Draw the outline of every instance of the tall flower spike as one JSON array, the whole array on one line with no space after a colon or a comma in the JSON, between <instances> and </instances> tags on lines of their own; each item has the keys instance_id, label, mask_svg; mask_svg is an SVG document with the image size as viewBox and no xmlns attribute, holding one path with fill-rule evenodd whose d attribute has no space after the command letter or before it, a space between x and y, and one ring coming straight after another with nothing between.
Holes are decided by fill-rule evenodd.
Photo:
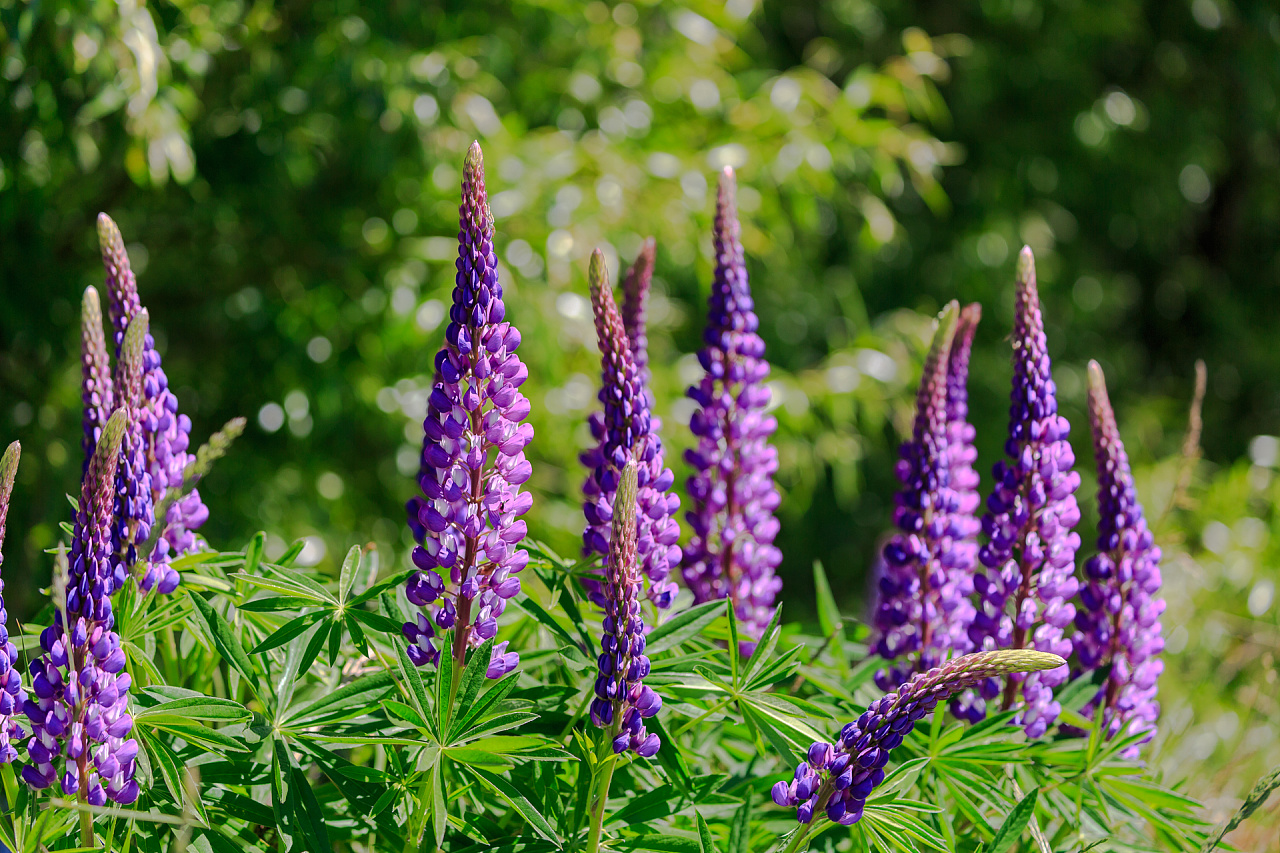
<instances>
[{"instance_id":1,"label":"tall flower spike","mask_svg":"<svg viewBox=\"0 0 1280 853\"><path fill-rule=\"evenodd\" d=\"M621 309L622 324L630 344L631 355L636 365L641 383L647 387L649 380L647 342L647 311L655 260L656 244L654 238L649 237L644 242L639 253L623 280L623 303Z\"/></svg>"},{"instance_id":2,"label":"tall flower spike","mask_svg":"<svg viewBox=\"0 0 1280 853\"><path fill-rule=\"evenodd\" d=\"M143 390L149 321L148 311L141 309L129 324L120 346L117 392L120 409L128 413L128 420L122 444L121 459L116 473L115 524L114 536L117 559L114 592L124 587L128 572L139 560L138 547L146 543L154 523L154 494L146 457ZM179 583L179 573L166 562L147 560L139 583L145 592L157 587L162 594L172 593Z\"/></svg>"},{"instance_id":3,"label":"tall flower spike","mask_svg":"<svg viewBox=\"0 0 1280 853\"><path fill-rule=\"evenodd\" d=\"M614 501L621 470L633 460L637 465L639 513L638 560L648 584L647 596L660 608L669 607L678 589L669 574L680 563L679 526L673 517L679 506L679 496L669 493L675 474L665 466L662 442L656 431L658 422L650 413L650 396L643 385L612 291L603 254L597 249L590 260L589 284L602 363L601 412L593 413L588 421L597 445L579 457L589 472L583 487L586 524L583 536L585 555L609 555ZM603 607L606 603L603 590L592 580L585 584L592 601Z\"/></svg>"},{"instance_id":4,"label":"tall flower spike","mask_svg":"<svg viewBox=\"0 0 1280 853\"><path fill-rule=\"evenodd\" d=\"M641 681L650 673L650 661L645 654L646 630L641 610L641 600L644 580L638 565L637 541L638 465L629 461L621 471L615 497L611 541L606 563L606 576L601 584L605 613L603 621L602 653L598 659L599 674L594 685L595 697L591 704L591 718L597 726L610 729L615 753L631 750L643 757L652 757L661 746L660 736L646 732L644 720L658 713L662 704L659 696Z\"/></svg>"},{"instance_id":5,"label":"tall flower spike","mask_svg":"<svg viewBox=\"0 0 1280 853\"><path fill-rule=\"evenodd\" d=\"M1084 563L1085 584L1080 588L1080 606L1075 617L1075 650L1084 671L1110 665L1109 677L1084 710L1091 719L1101 710L1104 735L1108 738L1146 733L1143 744L1153 738L1158 717L1157 680L1164 667L1159 657L1164 645L1160 620L1166 603L1158 597L1161 585L1161 551L1147 526L1099 364L1092 360L1089 365L1089 407L1098 475L1098 553ZM1140 746L1134 745L1126 751L1126 757L1137 758Z\"/></svg>"},{"instance_id":6,"label":"tall flower spike","mask_svg":"<svg viewBox=\"0 0 1280 853\"><path fill-rule=\"evenodd\" d=\"M750 651L771 618L781 583L775 572L783 556L774 543L780 525L773 514L781 500L772 480L777 468L777 452L768 442L778 423L766 412L771 396L765 383L769 370L747 279L735 199L735 179L731 168L721 174L714 230L716 262L703 347L698 356L706 375L687 392L697 405L689 426L699 441L685 456L695 473L687 481L693 505L686 516L694 534L684 554L683 577L698 603L729 597L749 639L743 650Z\"/></svg>"},{"instance_id":7,"label":"tall flower spike","mask_svg":"<svg viewBox=\"0 0 1280 853\"><path fill-rule=\"evenodd\" d=\"M931 714L938 703L981 682L1008 674L1045 671L1065 665L1065 660L1052 654L1023 650L973 653L953 659L937 668L913 675L905 685L873 702L857 720L844 726L836 743L814 742L807 752L807 761L797 765L792 782L779 781L772 789L772 798L778 805L797 808L797 821L810 824L816 811L825 810L828 819L848 826L860 820L867 798L885 778L884 768L893 749L900 745L919 720Z\"/></svg>"},{"instance_id":8,"label":"tall flower spike","mask_svg":"<svg viewBox=\"0 0 1280 853\"><path fill-rule=\"evenodd\" d=\"M109 598L115 572L112 523L117 468L130 414L121 408L107 422L82 485L63 597L57 595L55 621L41 635L42 655L31 663L32 693L24 703L24 712L33 726L28 746L29 763L22 770L23 779L35 788L45 788L59 780L64 794L100 807L109 800L122 804L134 803L140 791L133 774L139 744L128 736L134 723L127 710L131 677L123 671L126 659L117 634Z\"/></svg>"},{"instance_id":9,"label":"tall flower spike","mask_svg":"<svg viewBox=\"0 0 1280 853\"><path fill-rule=\"evenodd\" d=\"M882 548L886 567L878 582L879 600L875 614L875 652L891 663L875 675L882 690L890 690L913 673L935 668L953 653L962 653L971 647L964 630L973 612L966 597L974 547L964 539L971 532L970 519L963 516L962 495L952 486L952 452L948 419L949 364L957 328L958 304L953 301L943 310L922 372L912 438L903 444L896 472L904 487L895 499L894 522L899 532Z\"/></svg>"},{"instance_id":10,"label":"tall flower spike","mask_svg":"<svg viewBox=\"0 0 1280 853\"><path fill-rule=\"evenodd\" d=\"M1013 384L1009 439L1005 448L1008 459L997 463L993 471L994 485L982 523L988 540L978 554L986 571L974 578L980 604L969 634L978 650L1032 648L1067 658L1073 644L1065 632L1076 615L1071 601L1079 587L1074 575L1074 559L1081 540L1073 530L1081 518L1075 496L1081 478L1072 469L1075 459L1068 437L1070 424L1058 413L1031 250L1025 246L1018 259L1013 340ZM1003 692L1002 709L1013 707L1021 688L1022 705L1017 719L1031 737L1040 737L1055 720L1060 710L1052 689L1067 680L1067 668L1009 678ZM981 686L981 697L988 701L1000 695L1000 685L992 679ZM977 718L985 711L975 699L969 713Z\"/></svg>"},{"instance_id":11,"label":"tall flower spike","mask_svg":"<svg viewBox=\"0 0 1280 853\"><path fill-rule=\"evenodd\" d=\"M3 580L0 578L0 764L11 763L18 755L11 741L23 739L26 735L15 719L20 712L26 700L26 694L22 687L20 674L17 668L18 656L16 647L10 639L7 628L7 615L3 600ZM9 445L0 460L0 565L3 564L3 547L8 507L20 457L20 444L16 441Z\"/></svg>"},{"instance_id":12,"label":"tall flower spike","mask_svg":"<svg viewBox=\"0 0 1280 853\"><path fill-rule=\"evenodd\" d=\"M97 290L91 286L86 288L83 296L81 317L83 430L82 445L84 456L82 475L86 472L100 433L114 409L111 369L105 342L100 301Z\"/></svg>"},{"instance_id":13,"label":"tall flower spike","mask_svg":"<svg viewBox=\"0 0 1280 853\"><path fill-rule=\"evenodd\" d=\"M533 426L522 423L531 410L529 400L518 390L529 374L516 352L522 338L515 326L507 322L493 246L493 226L486 195L482 153L478 143L473 143L464 160L456 282L445 343L434 361L439 378L428 400L419 483L422 494L409 501L410 526L419 544L411 554L417 570L407 583L407 598L422 611L402 629L409 642L409 655L417 666L439 662L436 630L454 629L452 655L460 666L469 647L478 647L497 634L497 620L521 586L518 574L528 564L528 552L516 548L526 535L526 523L520 519L532 506L532 494L519 491L533 470L523 451L533 436ZM518 666L519 656L503 642L495 644L487 675L498 679Z\"/></svg>"},{"instance_id":14,"label":"tall flower spike","mask_svg":"<svg viewBox=\"0 0 1280 853\"><path fill-rule=\"evenodd\" d=\"M192 458L189 452L191 425L189 417L178 413L178 400L171 390L152 336L145 335L143 392L144 404L140 409L147 470L151 478L152 504L158 506L167 490L181 486L184 470ZM100 248L106 273L105 285L116 356L116 384L120 383L123 367L121 355L125 332L141 310L136 281L119 229L108 215L100 212L97 223ZM209 512L194 489L184 498L171 506L165 518L155 521L163 525L163 533L150 560L167 565L174 557L195 551L197 545L194 532L207 520ZM160 581L166 585L174 582L166 571Z\"/></svg>"}]
</instances>

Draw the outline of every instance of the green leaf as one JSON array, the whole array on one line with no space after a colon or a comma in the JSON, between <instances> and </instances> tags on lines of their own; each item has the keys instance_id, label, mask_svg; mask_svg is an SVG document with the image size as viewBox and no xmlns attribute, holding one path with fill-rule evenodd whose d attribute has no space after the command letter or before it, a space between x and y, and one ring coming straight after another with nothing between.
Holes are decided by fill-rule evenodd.
<instances>
[{"instance_id":1,"label":"green leaf","mask_svg":"<svg viewBox=\"0 0 1280 853\"><path fill-rule=\"evenodd\" d=\"M277 561L277 565L287 567L291 567L293 563L305 548L306 543L306 539L300 539L295 541Z\"/></svg>"},{"instance_id":2,"label":"green leaf","mask_svg":"<svg viewBox=\"0 0 1280 853\"><path fill-rule=\"evenodd\" d=\"M348 552L341 566L338 588L340 602L346 602L348 598L355 579L355 573L359 569L361 557L361 547L353 546Z\"/></svg>"},{"instance_id":3,"label":"green leaf","mask_svg":"<svg viewBox=\"0 0 1280 853\"><path fill-rule=\"evenodd\" d=\"M658 851L658 853L699 853L701 847L698 839L666 834L645 834L618 840L615 845L618 849L626 851Z\"/></svg>"},{"instance_id":4,"label":"green leaf","mask_svg":"<svg viewBox=\"0 0 1280 853\"><path fill-rule=\"evenodd\" d=\"M201 596L188 593L195 607L199 611L207 626L215 647L222 658L245 678L257 694L260 689L258 674L254 669L240 641L225 618L220 614Z\"/></svg>"},{"instance_id":5,"label":"green leaf","mask_svg":"<svg viewBox=\"0 0 1280 853\"><path fill-rule=\"evenodd\" d=\"M257 571L264 552L266 533L260 530L252 538L244 550L244 557L243 572L252 575Z\"/></svg>"},{"instance_id":6,"label":"green leaf","mask_svg":"<svg viewBox=\"0 0 1280 853\"><path fill-rule=\"evenodd\" d=\"M487 786L493 790L513 807L538 834L559 846L559 839L551 825L527 796L507 780L479 768L471 767L470 771Z\"/></svg>"},{"instance_id":7,"label":"green leaf","mask_svg":"<svg viewBox=\"0 0 1280 853\"><path fill-rule=\"evenodd\" d=\"M713 600L690 608L677 614L658 626L650 633L646 646L646 654L651 657L671 649L700 634L717 618L726 610L726 600Z\"/></svg>"},{"instance_id":8,"label":"green leaf","mask_svg":"<svg viewBox=\"0 0 1280 853\"><path fill-rule=\"evenodd\" d=\"M736 813L731 828L728 849L728 853L750 853L751 829L750 819L751 813L751 794L748 790L742 805Z\"/></svg>"},{"instance_id":9,"label":"green leaf","mask_svg":"<svg viewBox=\"0 0 1280 853\"><path fill-rule=\"evenodd\" d=\"M394 700L384 699L382 705L387 714L393 718L400 720L412 726L425 730L427 726L426 722L416 710L408 705Z\"/></svg>"},{"instance_id":10,"label":"green leaf","mask_svg":"<svg viewBox=\"0 0 1280 853\"><path fill-rule=\"evenodd\" d=\"M697 827L699 838L699 849L698 853L718 853L716 848L714 839L707 823L700 813L695 808L695 814Z\"/></svg>"},{"instance_id":11,"label":"green leaf","mask_svg":"<svg viewBox=\"0 0 1280 853\"><path fill-rule=\"evenodd\" d=\"M279 629L263 640L251 650L250 654L257 655L284 645L302 634L312 625L327 615L327 611L316 611L295 618L287 622Z\"/></svg>"},{"instance_id":12,"label":"green leaf","mask_svg":"<svg viewBox=\"0 0 1280 853\"><path fill-rule=\"evenodd\" d=\"M1013 848L1014 844L1021 838L1033 815L1038 796L1039 788L1032 790L1016 804L1004 822L996 833L989 846L988 853L1003 853Z\"/></svg>"},{"instance_id":13,"label":"green leaf","mask_svg":"<svg viewBox=\"0 0 1280 853\"><path fill-rule=\"evenodd\" d=\"M461 678L459 689L455 702L456 708L451 708L447 716L452 717L458 710L471 708L486 678L488 665L492 655L494 640L490 639L484 643L482 647L474 652ZM448 732L449 740L453 740L456 734L461 734L460 720L450 726L448 720L443 718L447 715L442 715L441 732Z\"/></svg>"},{"instance_id":14,"label":"green leaf","mask_svg":"<svg viewBox=\"0 0 1280 853\"><path fill-rule=\"evenodd\" d=\"M814 582L819 624L824 637L830 639L832 647L838 649L843 645L843 620L833 596L825 570L820 561L815 561L813 566Z\"/></svg>"},{"instance_id":15,"label":"green leaf","mask_svg":"<svg viewBox=\"0 0 1280 853\"><path fill-rule=\"evenodd\" d=\"M376 706L378 702L396 687L390 672L380 671L369 675L362 676L332 692L327 693L309 704L290 710L283 721L284 725L293 728L330 724L368 713L371 706Z\"/></svg>"},{"instance_id":16,"label":"green leaf","mask_svg":"<svg viewBox=\"0 0 1280 853\"><path fill-rule=\"evenodd\" d=\"M135 721L156 715L165 715L200 721L223 722L236 722L248 719L252 715L245 707L231 700L196 695L170 699L159 704L136 711L133 715ZM156 695L163 695L156 687L148 687L145 692Z\"/></svg>"},{"instance_id":17,"label":"green leaf","mask_svg":"<svg viewBox=\"0 0 1280 853\"><path fill-rule=\"evenodd\" d=\"M171 734L194 746L220 756L225 752L248 752L249 748L240 741L218 730L212 729L197 723L189 722L182 717L163 715L152 715L138 720L142 725Z\"/></svg>"}]
</instances>

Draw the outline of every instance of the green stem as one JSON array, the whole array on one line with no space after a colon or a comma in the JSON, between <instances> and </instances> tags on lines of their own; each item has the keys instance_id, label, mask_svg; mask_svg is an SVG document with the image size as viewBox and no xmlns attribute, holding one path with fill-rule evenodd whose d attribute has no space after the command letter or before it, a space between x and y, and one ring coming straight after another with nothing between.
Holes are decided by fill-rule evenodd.
<instances>
[{"instance_id":1,"label":"green stem","mask_svg":"<svg viewBox=\"0 0 1280 853\"><path fill-rule=\"evenodd\" d=\"M620 720L616 719L614 725L608 729L601 729L601 742L597 748L598 768L601 763L605 764L604 769L597 778L593 780L593 793L590 814L591 824L586 853L598 853L611 782L615 767L619 759L613 754L612 739L620 728Z\"/></svg>"},{"instance_id":2,"label":"green stem","mask_svg":"<svg viewBox=\"0 0 1280 853\"><path fill-rule=\"evenodd\" d=\"M79 815L80 819L80 829L82 846L86 848L92 848L96 845L93 827L93 815L87 810L81 810Z\"/></svg>"},{"instance_id":3,"label":"green stem","mask_svg":"<svg viewBox=\"0 0 1280 853\"><path fill-rule=\"evenodd\" d=\"M802 846L810 834L811 827L806 825L801 825L785 848L783 849L782 853L795 853L800 850Z\"/></svg>"}]
</instances>

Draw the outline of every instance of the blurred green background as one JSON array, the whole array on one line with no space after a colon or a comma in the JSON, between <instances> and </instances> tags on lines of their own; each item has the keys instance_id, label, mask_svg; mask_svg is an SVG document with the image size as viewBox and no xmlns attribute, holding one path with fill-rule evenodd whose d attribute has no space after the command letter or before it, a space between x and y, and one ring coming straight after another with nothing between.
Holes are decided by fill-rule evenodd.
<instances>
[{"instance_id":1,"label":"blurred green background","mask_svg":"<svg viewBox=\"0 0 1280 853\"><path fill-rule=\"evenodd\" d=\"M895 447L904 434L931 315L949 298L984 303L971 387L984 472L1000 453L1007 410L1013 257L1024 242L1036 250L1056 377L1083 468L1092 463L1082 409L1087 358L1103 362L1146 503L1167 552L1169 662L1158 760L1222 817L1263 768L1280 762L1277 577L1280 356L1273 341L1280 276L1275 224L1280 217L1280 18L1270 3L1108 0L600 2L533 0L142 3L135 0L0 1L0 432L25 444L6 548L6 594L13 615L30 614L80 470L77 307L83 287L101 282L93 216L107 210L125 234L170 380L200 440L232 415L247 415L251 428L201 488L213 515L202 532L218 547L236 548L256 529L270 531L269 552L307 535L315 562L368 540L401 561L408 541L401 506L412 491L430 370L452 284L461 157L473 137L484 145L501 272L532 376L535 536L572 553L582 524L577 495L598 366L584 276L588 252L601 245L616 275L648 234L659 243L650 339L669 455L682 483L690 382L711 270L709 233L717 168L737 168L748 265L775 374L787 609L794 618L811 613L811 562L822 559L852 615L863 613L866 568L889 518ZM1209 364L1203 448L1187 497L1171 507L1196 358ZM1275 837L1280 811L1274 806L1235 840L1245 850Z\"/></svg>"}]
</instances>

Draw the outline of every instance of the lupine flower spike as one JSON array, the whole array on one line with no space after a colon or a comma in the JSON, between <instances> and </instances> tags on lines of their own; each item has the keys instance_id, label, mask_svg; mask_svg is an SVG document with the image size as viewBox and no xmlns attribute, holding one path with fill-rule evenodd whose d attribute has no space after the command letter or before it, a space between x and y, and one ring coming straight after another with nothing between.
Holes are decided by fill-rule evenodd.
<instances>
[{"instance_id":1,"label":"lupine flower spike","mask_svg":"<svg viewBox=\"0 0 1280 853\"><path fill-rule=\"evenodd\" d=\"M7 626L7 615L3 600L3 580L0 578L0 764L10 763L18 756L12 742L24 738L26 734L17 723L16 718L26 701L26 694L22 687L16 647L9 637ZM16 441L9 445L0 460L0 565L3 564L3 547L8 509L20 456L20 444Z\"/></svg>"},{"instance_id":2,"label":"lupine flower spike","mask_svg":"<svg viewBox=\"0 0 1280 853\"><path fill-rule=\"evenodd\" d=\"M493 243L493 223L487 200L481 148L473 142L464 163L456 282L446 339L434 362L439 379L429 397L418 485L423 492L408 503L409 523L418 543L411 555L417 570L407 583L407 598L422 611L403 627L415 665L439 664L438 630L454 630L451 655L462 665L468 648L480 646L497 634L497 621L509 600L521 591L518 574L528 563L528 552L517 547L526 535L526 523L519 518L532 507L531 493L519 491L533 470L523 451L533 436L533 426L522 423L530 411L530 402L519 390L529 372L516 353L522 336L507 320ZM494 645L487 677L497 679L516 668L520 657L503 642Z\"/></svg>"},{"instance_id":3,"label":"lupine flower spike","mask_svg":"<svg viewBox=\"0 0 1280 853\"><path fill-rule=\"evenodd\" d=\"M649 237L644 242L639 253L623 280L623 303L621 307L622 324L630 344L631 354L637 368L641 383L647 387L649 380L649 362L647 348L647 318L648 302L655 262L656 244L654 238Z\"/></svg>"},{"instance_id":4,"label":"lupine flower spike","mask_svg":"<svg viewBox=\"0 0 1280 853\"><path fill-rule=\"evenodd\" d=\"M157 507L167 491L181 486L185 469L191 458L189 451L191 424L189 417L178 413L178 400L171 390L152 336L148 333L144 340L141 420L146 468L151 480L151 503ZM120 231L112 219L103 212L98 216L98 235L106 276L105 288L116 360L115 383L120 384L125 367L121 356L125 333L141 309L136 282ZM165 518L156 520L163 528L154 552L147 557L155 564L141 579L145 590L157 585L161 591L172 591L180 582L179 574L168 565L174 558L197 550L195 532L207 519L209 512L194 489L186 497L170 506Z\"/></svg>"},{"instance_id":5,"label":"lupine flower spike","mask_svg":"<svg viewBox=\"0 0 1280 853\"><path fill-rule=\"evenodd\" d=\"M748 653L772 617L781 582L775 573L783 555L773 543L780 527L774 513L781 500L772 480L777 468L777 451L768 443L778 424L767 411L771 396L765 381L769 373L746 273L735 199L735 179L731 168L721 174L713 239L716 261L703 347L698 356L706 375L687 392L697 405L689 426L699 440L685 457L695 472L687 484L693 506L686 515L694 535L684 554L683 577L698 603L729 597L750 641L742 644Z\"/></svg>"},{"instance_id":6,"label":"lupine flower spike","mask_svg":"<svg viewBox=\"0 0 1280 853\"><path fill-rule=\"evenodd\" d=\"M81 320L82 344L82 382L83 428L82 445L84 453L82 476L87 469L102 429L115 409L110 364L103 331L103 320L99 296L96 289L91 286L86 288L83 296Z\"/></svg>"},{"instance_id":7,"label":"lupine flower spike","mask_svg":"<svg viewBox=\"0 0 1280 853\"><path fill-rule=\"evenodd\" d=\"M33 730L27 747L30 760L21 773L31 786L44 789L59 780L63 793L99 807L109 800L122 804L134 803L140 791L134 775L138 744L129 736L134 722L127 710L131 677L123 671L126 657L116 633L109 595L115 574L112 520L116 473L130 413L119 408L106 424L83 482L63 596L58 596L55 622L41 634L42 656L31 662L32 693L23 706Z\"/></svg>"},{"instance_id":8,"label":"lupine flower spike","mask_svg":"<svg viewBox=\"0 0 1280 853\"><path fill-rule=\"evenodd\" d=\"M1161 551L1147 526L1107 392L1103 373L1097 362L1089 362L1089 410L1097 465L1099 518L1098 553L1084 563L1085 584L1080 589L1081 606L1076 615L1075 649L1083 671L1111 665L1106 681L1084 710L1091 719L1100 711L1105 738L1146 733L1143 744L1153 738L1158 717L1157 680L1164 667L1159 656L1164 647L1160 619L1166 603L1158 597L1161 585ZM1126 749L1126 757L1137 758L1139 745Z\"/></svg>"},{"instance_id":9,"label":"lupine flower spike","mask_svg":"<svg viewBox=\"0 0 1280 853\"><path fill-rule=\"evenodd\" d=\"M605 611L598 676L594 685L595 697L591 704L591 720L598 726L611 729L614 753L633 751L643 757L652 757L661 746L659 735L646 732L644 720L655 715L661 708L661 698L641 681L650 673L650 661L645 654L646 630L641 610L644 579L638 564L637 539L638 465L629 461L621 472L614 501L612 536L606 564L606 573L601 585Z\"/></svg>"},{"instance_id":10,"label":"lupine flower spike","mask_svg":"<svg viewBox=\"0 0 1280 853\"><path fill-rule=\"evenodd\" d=\"M1009 437L1005 448L1008 459L997 463L993 472L995 483L982 524L988 540L978 554L986 572L974 578L980 606L969 634L978 650L1032 648L1069 658L1073 644L1065 632L1072 622L1078 584L1074 576L1074 559L1081 540L1073 530L1081 518L1075 496L1081 478L1072 469L1075 459L1068 437L1070 424L1058 413L1031 250L1024 247L1018 259L1013 342L1014 373ZM1020 689L1022 702L1018 720L1032 738L1042 735L1055 720L1061 708L1053 697L1053 688L1065 682L1069 671L1065 668L1010 677L1003 691L1002 709L1013 707ZM1001 694L997 681L984 682L980 696L988 701ZM977 718L984 712L976 699L970 713Z\"/></svg>"},{"instance_id":11,"label":"lupine flower spike","mask_svg":"<svg viewBox=\"0 0 1280 853\"><path fill-rule=\"evenodd\" d=\"M119 358L118 406L129 415L116 476L115 521L114 539L117 556L113 593L124 587L129 569L139 561L138 547L147 542L154 522L153 490L146 460L144 429L144 404L143 391L146 342L149 332L149 316L143 308L131 322L122 341ZM155 588L162 594L170 594L179 584L179 574L166 563L147 559L140 584L145 591Z\"/></svg>"},{"instance_id":12,"label":"lupine flower spike","mask_svg":"<svg viewBox=\"0 0 1280 853\"><path fill-rule=\"evenodd\" d=\"M934 668L954 653L965 653L971 645L964 631L972 611L966 597L974 548L965 538L970 532L969 519L962 516L962 496L952 485L952 456L948 415L949 365L960 307L953 301L941 314L920 382L912 439L902 445L897 471L904 489L897 495L893 518L899 532L882 548L886 567L878 582L879 599L875 615L875 652L891 663L876 673L876 684L887 691L914 673Z\"/></svg>"},{"instance_id":13,"label":"lupine flower spike","mask_svg":"<svg viewBox=\"0 0 1280 853\"><path fill-rule=\"evenodd\" d=\"M983 681L1009 674L1051 670L1065 665L1065 661L1056 655L1028 650L1008 650L963 655L927 672L914 674L907 683L872 703L857 721L845 725L835 743L813 742L804 761L797 766L792 782L779 781L772 789L772 798L778 805L796 808L798 822L809 825L816 813L824 811L830 820L849 826L861 819L867 798L885 778L884 768L893 749L900 745L919 720L930 715L938 703Z\"/></svg>"},{"instance_id":14,"label":"lupine flower spike","mask_svg":"<svg viewBox=\"0 0 1280 853\"><path fill-rule=\"evenodd\" d=\"M679 527L673 516L679 506L679 497L668 492L674 483L674 473L665 464L662 443L656 431L656 420L650 414L650 397L643 384L612 291L603 254L597 249L592 256L589 269L589 284L602 363L601 412L593 413L589 423L598 445L579 457L589 471L584 487L584 555L609 555L613 504L621 471L631 460L637 463L639 513L638 536L638 561L648 582L647 596L659 608L669 607L678 589L668 576L680 562ZM587 592L597 605L605 606L604 591L593 581L586 582Z\"/></svg>"}]
</instances>

